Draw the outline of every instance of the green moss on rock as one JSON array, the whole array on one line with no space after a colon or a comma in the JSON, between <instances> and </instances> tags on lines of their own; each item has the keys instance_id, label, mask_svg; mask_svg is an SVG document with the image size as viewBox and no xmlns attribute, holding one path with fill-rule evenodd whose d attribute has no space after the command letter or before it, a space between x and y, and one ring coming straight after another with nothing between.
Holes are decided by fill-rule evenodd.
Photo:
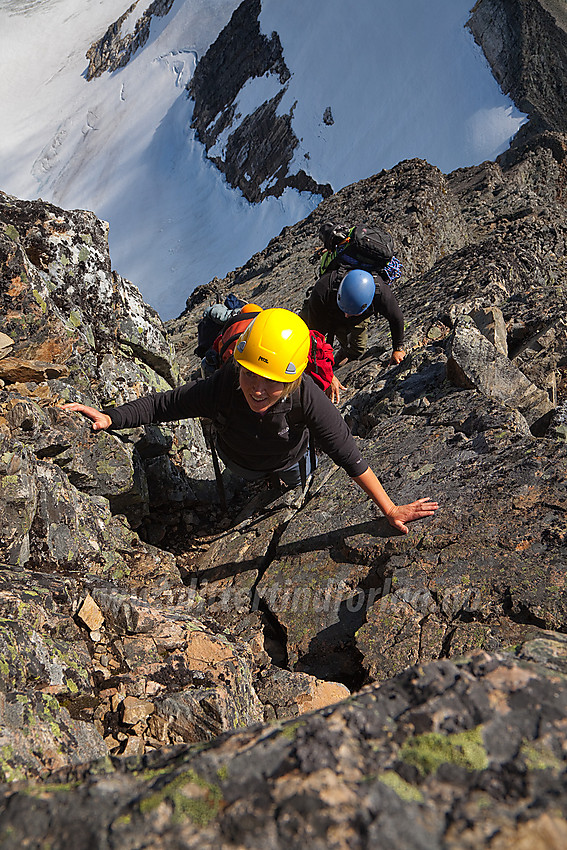
<instances>
[{"instance_id":1,"label":"green moss on rock","mask_svg":"<svg viewBox=\"0 0 567 850\"><path fill-rule=\"evenodd\" d=\"M6 235L10 239L15 242L19 242L19 234L17 230L13 225L9 224L4 224L4 231Z\"/></svg>"},{"instance_id":2,"label":"green moss on rock","mask_svg":"<svg viewBox=\"0 0 567 850\"><path fill-rule=\"evenodd\" d=\"M451 735L444 735L437 733L428 733L407 739L402 746L400 753L402 760L415 766L423 777L432 774L443 764L448 763L455 764L470 770L482 770L488 767L488 759L482 738L482 731L480 726L475 729Z\"/></svg>"},{"instance_id":3,"label":"green moss on rock","mask_svg":"<svg viewBox=\"0 0 567 850\"><path fill-rule=\"evenodd\" d=\"M295 740L296 735L297 731L301 726L305 725L305 721L295 721L285 725L281 731L281 735L286 738L292 741Z\"/></svg>"},{"instance_id":4,"label":"green moss on rock","mask_svg":"<svg viewBox=\"0 0 567 850\"><path fill-rule=\"evenodd\" d=\"M538 741L534 742L530 742L524 741L519 752L524 759L527 768L531 770L550 770L557 774L564 769L565 765L564 761L555 755L551 749L542 742Z\"/></svg>"},{"instance_id":5,"label":"green moss on rock","mask_svg":"<svg viewBox=\"0 0 567 850\"><path fill-rule=\"evenodd\" d=\"M421 791L403 779L394 771L387 771L378 775L378 780L389 787L403 800L407 802L420 802L424 799Z\"/></svg>"},{"instance_id":6,"label":"green moss on rock","mask_svg":"<svg viewBox=\"0 0 567 850\"><path fill-rule=\"evenodd\" d=\"M142 814L148 814L154 811L162 802L167 800L173 808L172 820L177 823L188 817L196 825L203 827L216 817L222 801L222 793L219 787L207 782L197 775L193 770L189 770L171 781L154 793L140 801L139 807Z\"/></svg>"},{"instance_id":7,"label":"green moss on rock","mask_svg":"<svg viewBox=\"0 0 567 850\"><path fill-rule=\"evenodd\" d=\"M42 313L47 313L47 305L44 299L40 293L34 288L32 291L33 296L41 309Z\"/></svg>"}]
</instances>

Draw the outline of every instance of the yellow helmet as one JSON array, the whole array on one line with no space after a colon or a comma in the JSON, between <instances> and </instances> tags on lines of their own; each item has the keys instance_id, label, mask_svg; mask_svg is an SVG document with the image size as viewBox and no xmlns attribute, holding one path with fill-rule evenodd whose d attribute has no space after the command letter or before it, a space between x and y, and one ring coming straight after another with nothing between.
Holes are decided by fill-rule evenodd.
<instances>
[{"instance_id":1,"label":"yellow helmet","mask_svg":"<svg viewBox=\"0 0 567 850\"><path fill-rule=\"evenodd\" d=\"M293 312L280 308L271 308L263 311L251 322L241 335L234 351L234 356L237 362L250 371L269 379L287 383L292 382L301 376L307 365L310 342L309 330L303 320Z\"/></svg>"}]
</instances>

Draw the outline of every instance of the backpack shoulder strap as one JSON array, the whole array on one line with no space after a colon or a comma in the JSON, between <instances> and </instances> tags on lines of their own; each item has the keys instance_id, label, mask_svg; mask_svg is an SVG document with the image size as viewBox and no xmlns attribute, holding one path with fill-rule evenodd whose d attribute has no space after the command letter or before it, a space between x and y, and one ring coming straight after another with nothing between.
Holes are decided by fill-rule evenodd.
<instances>
[{"instance_id":1,"label":"backpack shoulder strap","mask_svg":"<svg viewBox=\"0 0 567 850\"><path fill-rule=\"evenodd\" d=\"M204 433L210 449L219 500L222 508L225 512L227 508L226 494L218 457L215 444L216 438L215 429L212 422L201 420Z\"/></svg>"},{"instance_id":2,"label":"backpack shoulder strap","mask_svg":"<svg viewBox=\"0 0 567 850\"><path fill-rule=\"evenodd\" d=\"M222 345L219 352L219 357L222 363L222 359L227 350L230 346L233 343L237 340L241 334L240 333L231 334L227 339Z\"/></svg>"},{"instance_id":3,"label":"backpack shoulder strap","mask_svg":"<svg viewBox=\"0 0 567 850\"><path fill-rule=\"evenodd\" d=\"M314 438L313 434L306 424L303 409L303 381L300 386L299 391L292 396L292 408L287 417L288 425L293 426L303 424L307 427L309 434L309 444L310 466L312 471L316 468L316 452ZM302 489L305 491L307 481L306 466L306 456L304 455L299 462Z\"/></svg>"},{"instance_id":4,"label":"backpack shoulder strap","mask_svg":"<svg viewBox=\"0 0 567 850\"><path fill-rule=\"evenodd\" d=\"M289 412L286 417L288 424L293 427L301 424L305 424L305 420L303 410L302 396L303 390L303 381L299 388L299 390L292 394L291 398L292 404L291 410Z\"/></svg>"}]
</instances>

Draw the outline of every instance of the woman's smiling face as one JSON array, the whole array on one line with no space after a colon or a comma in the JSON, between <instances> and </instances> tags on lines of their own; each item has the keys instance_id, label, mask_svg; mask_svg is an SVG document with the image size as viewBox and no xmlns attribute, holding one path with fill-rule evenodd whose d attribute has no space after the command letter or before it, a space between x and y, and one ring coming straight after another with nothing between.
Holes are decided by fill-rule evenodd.
<instances>
[{"instance_id":1,"label":"woman's smiling face","mask_svg":"<svg viewBox=\"0 0 567 850\"><path fill-rule=\"evenodd\" d=\"M281 398L284 393L286 387L285 383L276 381L263 377L252 372L240 365L239 372L239 385L251 410L259 414L263 414Z\"/></svg>"}]
</instances>

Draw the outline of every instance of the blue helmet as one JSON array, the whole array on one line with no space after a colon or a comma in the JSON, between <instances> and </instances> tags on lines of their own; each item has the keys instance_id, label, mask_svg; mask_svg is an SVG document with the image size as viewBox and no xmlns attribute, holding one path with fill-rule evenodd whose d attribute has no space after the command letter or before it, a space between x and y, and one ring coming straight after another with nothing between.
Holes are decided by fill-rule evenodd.
<instances>
[{"instance_id":1,"label":"blue helmet","mask_svg":"<svg viewBox=\"0 0 567 850\"><path fill-rule=\"evenodd\" d=\"M358 315L363 313L371 304L375 293L375 282L373 276L368 272L358 269L353 269L347 273L341 282L337 294L337 303L341 311L349 315Z\"/></svg>"}]
</instances>

